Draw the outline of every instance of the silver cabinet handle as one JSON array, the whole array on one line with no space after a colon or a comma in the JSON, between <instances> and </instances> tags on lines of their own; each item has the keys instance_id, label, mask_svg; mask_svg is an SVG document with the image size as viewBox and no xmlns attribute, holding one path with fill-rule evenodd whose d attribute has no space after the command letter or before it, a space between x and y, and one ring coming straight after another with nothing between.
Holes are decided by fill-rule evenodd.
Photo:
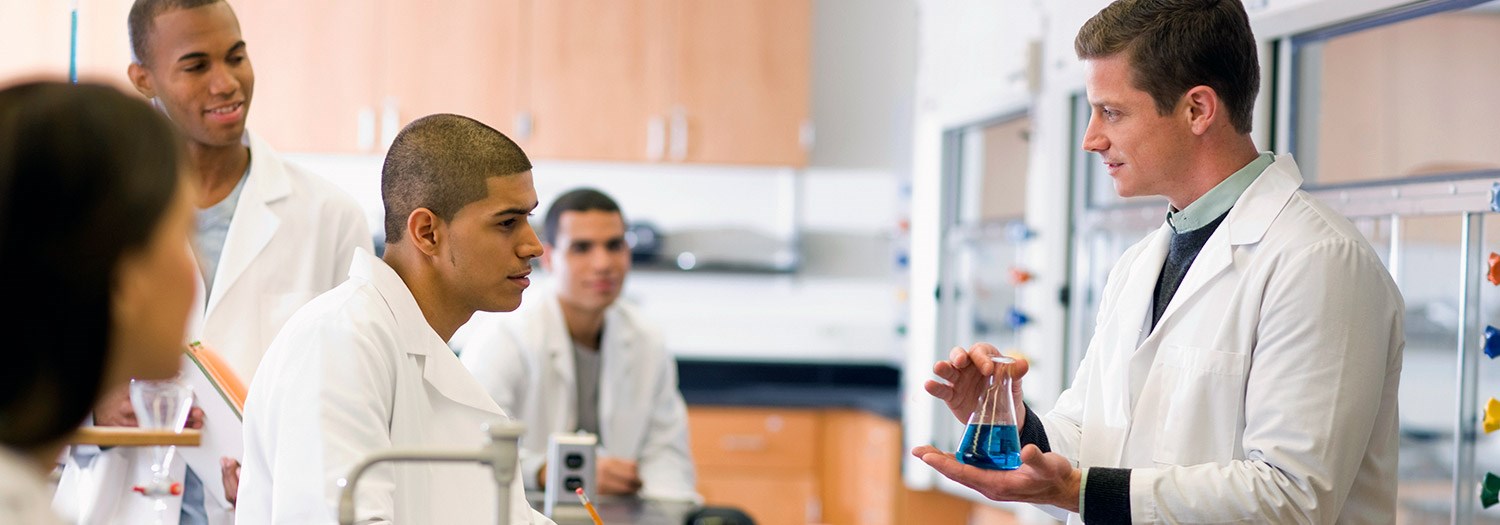
<instances>
[{"instance_id":1,"label":"silver cabinet handle","mask_svg":"<svg viewBox=\"0 0 1500 525\"><path fill-rule=\"evenodd\" d=\"M371 151L375 145L376 116L376 112L374 108L370 106L365 106L359 110L356 117L357 121L356 130L356 143L359 151L366 152Z\"/></svg>"},{"instance_id":2,"label":"silver cabinet handle","mask_svg":"<svg viewBox=\"0 0 1500 525\"><path fill-rule=\"evenodd\" d=\"M664 118L660 116L655 115L648 118L646 136L646 158L651 161L662 161L665 149L665 125Z\"/></svg>"},{"instance_id":3,"label":"silver cabinet handle","mask_svg":"<svg viewBox=\"0 0 1500 525\"><path fill-rule=\"evenodd\" d=\"M393 142L401 127L398 99L393 96L389 96L384 99L383 108L381 114L381 141L380 145L382 150L388 149Z\"/></svg>"},{"instance_id":4,"label":"silver cabinet handle","mask_svg":"<svg viewBox=\"0 0 1500 525\"><path fill-rule=\"evenodd\" d=\"M524 141L529 139L533 130L533 123L532 114L528 111L518 111L514 117L513 122L515 136L515 140Z\"/></svg>"},{"instance_id":5,"label":"silver cabinet handle","mask_svg":"<svg viewBox=\"0 0 1500 525\"><path fill-rule=\"evenodd\" d=\"M688 121L686 109L679 105L673 107L671 118L671 136L670 153L672 161L682 161L686 159L689 145L688 138Z\"/></svg>"}]
</instances>

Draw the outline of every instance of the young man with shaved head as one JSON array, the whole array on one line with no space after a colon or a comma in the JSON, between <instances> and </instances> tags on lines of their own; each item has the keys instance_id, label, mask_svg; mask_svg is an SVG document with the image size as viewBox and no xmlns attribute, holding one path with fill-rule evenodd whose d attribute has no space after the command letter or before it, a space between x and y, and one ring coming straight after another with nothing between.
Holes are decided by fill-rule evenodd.
<instances>
[{"instance_id":1,"label":"young man with shaved head","mask_svg":"<svg viewBox=\"0 0 1500 525\"><path fill-rule=\"evenodd\" d=\"M520 306L522 293L529 285L530 261L542 254L542 244L526 219L538 205L528 158L514 142L486 125L461 116L442 114L417 119L400 132L389 150L382 173L382 193L385 206L386 249L382 259L361 250L354 257L347 281L298 310L270 347L250 389L245 412L245 458L240 490L239 523L317 524L334 522L340 479L369 454L394 447L479 448L486 441L481 426L507 417L447 346L448 338L477 311L512 311ZM510 523L551 523L527 506L519 473L508 490L496 490L489 468L473 464L402 463L374 468L358 483L356 523L442 524L495 523L496 494L510 498Z\"/></svg>"}]
</instances>

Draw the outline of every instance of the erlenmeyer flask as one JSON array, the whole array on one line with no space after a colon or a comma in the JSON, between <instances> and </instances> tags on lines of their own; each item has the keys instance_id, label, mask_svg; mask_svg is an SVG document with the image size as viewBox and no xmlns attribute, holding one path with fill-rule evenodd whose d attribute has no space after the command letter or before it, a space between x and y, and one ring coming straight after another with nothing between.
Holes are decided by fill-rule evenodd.
<instances>
[{"instance_id":1,"label":"erlenmeyer flask","mask_svg":"<svg viewBox=\"0 0 1500 525\"><path fill-rule=\"evenodd\" d=\"M995 355L990 357L995 369L979 399L977 407L971 415L956 457L960 462L982 468L993 470L1014 470L1020 467L1020 446L1015 412L1011 395L1011 365L1016 362L1009 357Z\"/></svg>"},{"instance_id":2,"label":"erlenmeyer flask","mask_svg":"<svg viewBox=\"0 0 1500 525\"><path fill-rule=\"evenodd\" d=\"M146 380L131 380L130 395L140 429L166 430L180 434L185 426L192 404L192 387L173 380L150 381ZM181 484L170 479L170 465L175 452L175 446L154 446L151 478L136 487L136 491L153 499L159 522L163 521L166 508L165 497L181 495Z\"/></svg>"}]
</instances>

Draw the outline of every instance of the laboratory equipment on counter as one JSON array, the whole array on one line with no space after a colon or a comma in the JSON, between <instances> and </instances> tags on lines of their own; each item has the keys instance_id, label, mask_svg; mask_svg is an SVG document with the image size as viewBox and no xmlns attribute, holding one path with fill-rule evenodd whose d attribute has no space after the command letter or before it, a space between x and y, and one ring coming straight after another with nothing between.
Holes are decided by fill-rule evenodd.
<instances>
[{"instance_id":1,"label":"laboratory equipment on counter","mask_svg":"<svg viewBox=\"0 0 1500 525\"><path fill-rule=\"evenodd\" d=\"M979 398L977 407L971 415L956 457L962 463L990 470L1014 470L1020 467L1020 448L1016 417L1011 392L1011 366L1016 360L1000 355L989 357L996 368L988 378L986 387Z\"/></svg>"},{"instance_id":2,"label":"laboratory equipment on counter","mask_svg":"<svg viewBox=\"0 0 1500 525\"><path fill-rule=\"evenodd\" d=\"M135 411L139 427L148 430L162 430L178 433L183 431L192 406L192 387L173 380L163 380L157 381L133 379L130 384L130 400ZM181 483L170 478L170 466L176 450L176 446L153 446L150 479L146 479L131 489L146 497L152 498L157 523L164 523L167 506L164 498L182 495Z\"/></svg>"},{"instance_id":3,"label":"laboratory equipment on counter","mask_svg":"<svg viewBox=\"0 0 1500 525\"><path fill-rule=\"evenodd\" d=\"M543 513L550 518L557 519L559 513L567 513L574 510L581 510L582 506L575 494L575 489L583 489L590 498L598 495L595 489L597 435L582 432L577 433L558 432L549 435L546 463L546 475Z\"/></svg>"},{"instance_id":4,"label":"laboratory equipment on counter","mask_svg":"<svg viewBox=\"0 0 1500 525\"><path fill-rule=\"evenodd\" d=\"M497 497L497 523L507 523L510 519L510 490L518 460L518 441L525 428L523 424L512 420L485 425L483 429L489 437L488 444L477 450L409 449L392 449L372 454L353 467L348 477L338 480L338 485L341 489L338 512L340 525L353 525L355 521L355 488L360 477L371 467L379 463L391 461L458 462L476 462L490 466L496 483Z\"/></svg>"}]
</instances>

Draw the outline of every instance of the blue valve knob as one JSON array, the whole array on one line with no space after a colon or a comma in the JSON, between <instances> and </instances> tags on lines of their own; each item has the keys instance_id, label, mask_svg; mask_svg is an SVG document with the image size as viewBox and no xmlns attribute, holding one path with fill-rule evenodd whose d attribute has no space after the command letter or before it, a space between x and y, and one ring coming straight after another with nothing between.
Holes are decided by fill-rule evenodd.
<instances>
[{"instance_id":1,"label":"blue valve knob","mask_svg":"<svg viewBox=\"0 0 1500 525\"><path fill-rule=\"evenodd\" d=\"M1030 322L1030 318L1015 307L1009 309L1007 317L1010 327L1014 330L1018 329Z\"/></svg>"},{"instance_id":2,"label":"blue valve knob","mask_svg":"<svg viewBox=\"0 0 1500 525\"><path fill-rule=\"evenodd\" d=\"M1492 359L1500 356L1500 330L1497 330L1495 327L1487 325L1484 332L1484 353Z\"/></svg>"},{"instance_id":3,"label":"blue valve knob","mask_svg":"<svg viewBox=\"0 0 1500 525\"><path fill-rule=\"evenodd\" d=\"M1005 228L1005 233L1008 240L1018 243L1032 239L1036 236L1035 231L1031 229L1024 223L1020 221L1014 221L1007 224Z\"/></svg>"}]
</instances>

